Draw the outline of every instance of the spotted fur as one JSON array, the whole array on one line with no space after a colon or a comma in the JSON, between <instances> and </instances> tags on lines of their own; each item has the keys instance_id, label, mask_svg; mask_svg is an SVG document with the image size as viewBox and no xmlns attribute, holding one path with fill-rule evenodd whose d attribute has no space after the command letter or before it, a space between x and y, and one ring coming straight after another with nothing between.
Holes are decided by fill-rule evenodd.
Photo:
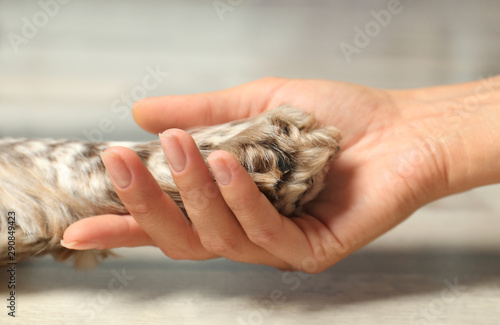
<instances>
[{"instance_id":1,"label":"spotted fur","mask_svg":"<svg viewBox=\"0 0 500 325\"><path fill-rule=\"evenodd\" d=\"M172 197L183 211L183 204L172 177L158 140L146 143L122 142L85 142L72 140L3 138L0 142L0 264L7 264L8 212L13 211L16 215L16 261L31 256L50 253L58 260L73 258L76 265L82 267L94 265L98 260L112 254L107 250L75 251L66 249L60 245L64 230L75 221L90 216L102 214L127 214L127 211L115 192L100 158L100 152L112 146L126 146L135 151L157 180L163 191ZM340 133L335 127L321 127L313 116L298 109L283 106L253 118L214 126L189 130L205 159L213 150L224 150L233 154L247 170L260 189L281 214L287 216L301 215L303 205L315 197L322 188L322 183L330 161L339 150Z\"/></svg>"}]
</instances>

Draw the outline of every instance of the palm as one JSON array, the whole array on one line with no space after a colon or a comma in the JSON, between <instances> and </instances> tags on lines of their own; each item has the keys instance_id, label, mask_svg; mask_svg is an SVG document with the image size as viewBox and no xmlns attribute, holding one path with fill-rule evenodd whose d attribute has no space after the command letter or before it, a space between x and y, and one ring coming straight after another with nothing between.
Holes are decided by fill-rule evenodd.
<instances>
[{"instance_id":1,"label":"palm","mask_svg":"<svg viewBox=\"0 0 500 325\"><path fill-rule=\"evenodd\" d=\"M316 199L308 205L307 210L310 215L320 220L333 231L338 228L337 238L350 247L359 246L375 238L397 224L410 214L427 199L424 195L419 195L419 202L416 198L423 180L426 176L420 161L407 163L404 158L414 150L415 138L421 137L418 130L407 123L398 120L398 109L392 101L388 92L355 85L334 82L293 80L284 84L277 90L265 109L274 107L284 102L314 112L321 122L338 127L343 131L344 138L341 144L342 151L340 157L332 163L325 184L325 188ZM357 238L363 238L362 242L357 243Z\"/></svg>"}]
</instances>

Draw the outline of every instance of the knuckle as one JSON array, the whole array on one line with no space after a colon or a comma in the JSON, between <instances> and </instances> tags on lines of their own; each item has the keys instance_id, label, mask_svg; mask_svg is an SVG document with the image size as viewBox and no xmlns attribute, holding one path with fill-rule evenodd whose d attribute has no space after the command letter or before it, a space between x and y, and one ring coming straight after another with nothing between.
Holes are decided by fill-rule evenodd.
<instances>
[{"instance_id":1,"label":"knuckle","mask_svg":"<svg viewBox=\"0 0 500 325\"><path fill-rule=\"evenodd\" d=\"M334 264L334 261L326 260L324 258L316 256L309 256L305 258L304 257L301 262L296 268L302 272L310 274L317 274L322 272L329 268L330 266Z\"/></svg>"},{"instance_id":2,"label":"knuckle","mask_svg":"<svg viewBox=\"0 0 500 325\"><path fill-rule=\"evenodd\" d=\"M266 247L270 246L274 244L278 241L278 234L276 231L267 229L259 229L257 230L247 231L247 235L250 240L251 241L255 244L262 247Z\"/></svg>"},{"instance_id":3,"label":"knuckle","mask_svg":"<svg viewBox=\"0 0 500 325\"><path fill-rule=\"evenodd\" d=\"M232 198L230 202L228 202L230 205L232 210L236 212L242 211L246 211L251 210L251 206L248 201L247 199L240 197L234 197L236 198Z\"/></svg>"},{"instance_id":4,"label":"knuckle","mask_svg":"<svg viewBox=\"0 0 500 325\"><path fill-rule=\"evenodd\" d=\"M137 216L146 216L150 215L153 209L152 210L152 206L149 202L145 201L142 201L144 202L137 202L130 204L132 203L127 204L127 208L132 215Z\"/></svg>"},{"instance_id":5,"label":"knuckle","mask_svg":"<svg viewBox=\"0 0 500 325\"><path fill-rule=\"evenodd\" d=\"M311 268L302 268L298 270L302 272L304 273L311 274L318 274L324 272L328 267L318 265L317 267Z\"/></svg>"},{"instance_id":6,"label":"knuckle","mask_svg":"<svg viewBox=\"0 0 500 325\"><path fill-rule=\"evenodd\" d=\"M208 182L210 183L206 183L203 188L203 195L209 199L213 199L217 197L221 196L221 194L218 187L215 182Z\"/></svg>"},{"instance_id":7,"label":"knuckle","mask_svg":"<svg viewBox=\"0 0 500 325\"><path fill-rule=\"evenodd\" d=\"M185 242L173 244L171 243L166 246L161 247L162 252L172 260L204 260L209 259L214 257L212 253L206 251L202 247L195 243L191 242Z\"/></svg>"},{"instance_id":8,"label":"knuckle","mask_svg":"<svg viewBox=\"0 0 500 325\"><path fill-rule=\"evenodd\" d=\"M201 190L197 188L193 188L189 189L185 188L180 188L179 191L184 202L185 206L189 207L195 210L201 210L206 209L210 201L207 195Z\"/></svg>"},{"instance_id":9,"label":"knuckle","mask_svg":"<svg viewBox=\"0 0 500 325\"><path fill-rule=\"evenodd\" d=\"M185 260L187 259L186 254L182 253L182 252L166 250L162 250L163 253L171 259L174 260Z\"/></svg>"},{"instance_id":10,"label":"knuckle","mask_svg":"<svg viewBox=\"0 0 500 325\"><path fill-rule=\"evenodd\" d=\"M247 198L239 196L235 196L228 200L227 203L235 214L239 214L241 213L247 215L253 215L255 211L256 211L258 207L255 202L257 201Z\"/></svg>"},{"instance_id":11,"label":"knuckle","mask_svg":"<svg viewBox=\"0 0 500 325\"><path fill-rule=\"evenodd\" d=\"M186 209L192 215L201 215L206 213L217 199L220 195L216 183L210 184L207 183L200 188L182 189L179 191L183 202Z\"/></svg>"},{"instance_id":12,"label":"knuckle","mask_svg":"<svg viewBox=\"0 0 500 325\"><path fill-rule=\"evenodd\" d=\"M139 202L131 205L127 205L127 209L131 215L137 219L143 229L160 229L163 225L162 213L159 209L154 203L146 202Z\"/></svg>"},{"instance_id":13,"label":"knuckle","mask_svg":"<svg viewBox=\"0 0 500 325\"><path fill-rule=\"evenodd\" d=\"M239 242L235 238L227 236L229 237L219 237L201 238L201 241L204 248L210 252L219 256L227 256L232 255L239 250Z\"/></svg>"}]
</instances>

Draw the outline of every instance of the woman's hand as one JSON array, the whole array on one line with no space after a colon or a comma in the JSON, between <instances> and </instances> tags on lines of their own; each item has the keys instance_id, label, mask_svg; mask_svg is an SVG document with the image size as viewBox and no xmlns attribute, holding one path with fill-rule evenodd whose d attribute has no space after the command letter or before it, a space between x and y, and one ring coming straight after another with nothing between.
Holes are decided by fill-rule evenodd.
<instances>
[{"instance_id":1,"label":"woman's hand","mask_svg":"<svg viewBox=\"0 0 500 325\"><path fill-rule=\"evenodd\" d=\"M191 222L183 214L175 204L160 188L135 153L127 149L115 147L104 152L102 157L119 196L132 216L97 216L78 221L66 230L64 238L67 247L75 249L126 247L156 245L170 258L199 260L220 257L243 262L269 265L282 269L291 269L314 273L324 270L395 226L423 205L437 198L483 184L471 171L477 155L471 154L475 145L464 139L465 133L456 124L484 123L487 128L493 123L490 119L500 120L498 107L492 108L491 102L498 102L498 79L493 79L497 84L470 119L458 121L461 115L457 107L473 94L481 84L477 83L410 91L388 91L339 82L316 80L295 80L268 78L226 90L203 94L149 98L137 102L133 111L136 122L146 130L157 133L174 127L182 129L202 125L217 124L256 115L285 103L312 112L322 124L335 126L343 131L340 157L332 162L324 190L306 206L307 213L300 217L288 218L281 216L260 192L247 173L229 153L218 151L210 155L209 164L217 180L217 188L191 137L184 131L177 129L166 130L160 138ZM464 164L468 165L468 175L464 174ZM458 156L463 160L458 164L454 163Z\"/></svg>"}]
</instances>

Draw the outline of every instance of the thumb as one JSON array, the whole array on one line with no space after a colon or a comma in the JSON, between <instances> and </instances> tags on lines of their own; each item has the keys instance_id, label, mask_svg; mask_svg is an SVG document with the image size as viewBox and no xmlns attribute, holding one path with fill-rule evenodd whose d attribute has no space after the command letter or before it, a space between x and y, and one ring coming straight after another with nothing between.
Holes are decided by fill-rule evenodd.
<instances>
[{"instance_id":1,"label":"thumb","mask_svg":"<svg viewBox=\"0 0 500 325\"><path fill-rule=\"evenodd\" d=\"M275 78L265 78L228 89L212 92L187 95L173 95L147 98L137 101L133 108L133 115L136 122L145 130L156 134L170 128L179 128L184 129L197 126L218 124L257 115L268 109L267 105L271 96L278 87L285 83L287 79Z\"/></svg>"}]
</instances>

